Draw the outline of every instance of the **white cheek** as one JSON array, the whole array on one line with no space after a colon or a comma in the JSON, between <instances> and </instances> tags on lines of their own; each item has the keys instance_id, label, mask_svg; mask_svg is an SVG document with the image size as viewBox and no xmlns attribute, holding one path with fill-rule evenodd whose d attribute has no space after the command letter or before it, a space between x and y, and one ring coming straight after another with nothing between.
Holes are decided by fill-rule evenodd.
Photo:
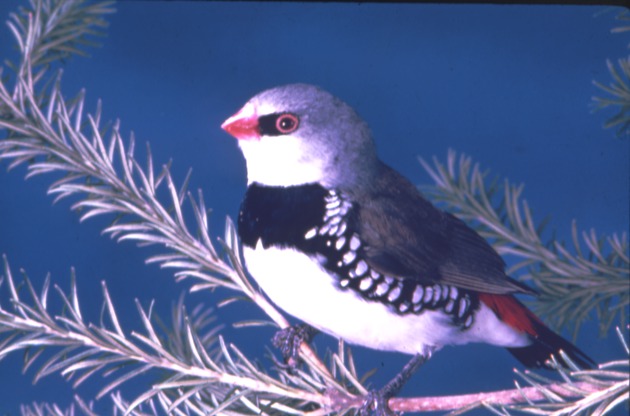
<instances>
[{"instance_id":1,"label":"white cheek","mask_svg":"<svg viewBox=\"0 0 630 416\"><path fill-rule=\"evenodd\" d=\"M239 145L246 159L248 176L248 183L256 182L271 186L292 186L321 181L326 175L321 157L313 158L306 154L300 138L289 136L278 136L276 137L264 137L259 140L245 140L239 141Z\"/></svg>"}]
</instances>

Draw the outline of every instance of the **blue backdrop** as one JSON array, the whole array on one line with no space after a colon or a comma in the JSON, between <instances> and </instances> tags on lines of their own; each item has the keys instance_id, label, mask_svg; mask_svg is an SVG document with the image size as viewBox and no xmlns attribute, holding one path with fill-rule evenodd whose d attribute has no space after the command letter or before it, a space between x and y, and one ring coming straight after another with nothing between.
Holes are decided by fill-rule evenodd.
<instances>
[{"instance_id":1,"label":"blue backdrop","mask_svg":"<svg viewBox=\"0 0 630 416\"><path fill-rule=\"evenodd\" d=\"M445 158L448 147L466 153L484 166L516 183L526 183L525 196L538 220L551 215L551 225L561 239L570 239L570 223L575 218L581 230L593 227L604 234L629 230L629 139L620 140L601 126L612 112L591 113L591 97L600 93L591 81L610 82L605 61L628 55L628 35L611 34L616 10L600 15L603 7L478 5L179 2L120 2L102 47L90 50L91 58L73 58L64 68L63 89L67 98L86 87L88 108L94 109L98 98L103 100L105 119L121 118L124 137L134 131L139 150L149 140L157 166L173 159L173 175L180 184L190 166L193 170L191 189L203 188L208 205L213 208L211 234L222 236L225 216L235 217L246 182L245 165L234 140L218 127L251 96L263 89L295 81L317 84L351 104L371 126L381 157L417 184L431 183L415 156ZM16 276L23 267L38 286L48 272L63 289L68 287L71 266L76 268L85 314L98 323L101 299L100 280L106 280L127 329L140 327L133 300L138 297L145 306L154 298L165 318L172 303L191 283L174 284L171 272L143 263L150 251L128 243L119 244L99 234L112 218L97 218L80 225L67 200L54 205L45 192L53 177L45 176L23 181L24 167L7 173L5 162L0 173L0 253L6 253ZM516 362L505 350L486 346L474 345L441 350L414 378L403 394L430 395L464 393L511 387ZM21 353L0 362L0 414L17 414L19 404L47 400L68 405L74 390L56 374L31 386L34 368L21 375ZM398 371L407 357L356 349L359 370L379 369L374 381L378 386ZM623 356L615 335L600 339L595 322L583 329L577 343L597 361ZM272 329L226 331L226 338L265 363L270 363L264 355ZM219 318L224 324L262 317L255 307L243 304L219 310ZM16 59L15 45L7 26L0 27L0 58ZM77 392L88 399L102 381L99 374ZM0 18L4 20L20 1L0 1ZM213 303L216 297L200 294L188 296L190 303ZM133 398L143 386L126 385L126 398ZM111 406L105 398L96 405L103 412Z\"/></svg>"}]
</instances>

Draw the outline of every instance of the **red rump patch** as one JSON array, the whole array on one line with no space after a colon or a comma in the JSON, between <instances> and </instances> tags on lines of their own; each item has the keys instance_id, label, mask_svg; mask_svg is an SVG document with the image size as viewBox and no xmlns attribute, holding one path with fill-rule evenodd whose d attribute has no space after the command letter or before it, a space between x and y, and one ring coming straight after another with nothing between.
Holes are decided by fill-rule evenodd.
<instances>
[{"instance_id":1,"label":"red rump patch","mask_svg":"<svg viewBox=\"0 0 630 416\"><path fill-rule=\"evenodd\" d=\"M527 333L533 337L538 337L538 332L535 328L540 325L544 325L540 319L520 302L516 298L511 295L504 295L479 293L479 297L480 301L490 308L501 320L511 327L519 331Z\"/></svg>"}]
</instances>

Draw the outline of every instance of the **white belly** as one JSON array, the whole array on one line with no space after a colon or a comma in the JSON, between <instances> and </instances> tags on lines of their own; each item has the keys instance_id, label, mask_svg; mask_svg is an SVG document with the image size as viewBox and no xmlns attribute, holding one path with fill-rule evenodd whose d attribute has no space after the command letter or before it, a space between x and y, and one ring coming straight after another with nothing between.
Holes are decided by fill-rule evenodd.
<instances>
[{"instance_id":1,"label":"white belly","mask_svg":"<svg viewBox=\"0 0 630 416\"><path fill-rule=\"evenodd\" d=\"M304 254L289 249L269 248L265 250L259 242L255 250L244 246L244 254L248 270L272 301L289 314L328 334L341 338L350 343L381 350L394 351L410 354L426 354L446 344L461 344L471 342L485 342L506 346L523 346L529 344L527 339L499 321L489 309L483 304L472 327L463 332L459 327L452 325L450 317L441 311L427 310L420 314L397 315L381 302L367 301L350 289L342 291L323 268L315 261Z\"/></svg>"}]
</instances>

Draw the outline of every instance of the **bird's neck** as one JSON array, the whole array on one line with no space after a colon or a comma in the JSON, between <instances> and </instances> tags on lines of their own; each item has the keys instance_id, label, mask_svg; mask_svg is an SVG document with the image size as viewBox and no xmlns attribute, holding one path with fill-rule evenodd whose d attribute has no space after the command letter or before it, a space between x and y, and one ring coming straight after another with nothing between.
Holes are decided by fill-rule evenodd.
<instances>
[{"instance_id":1,"label":"bird's neck","mask_svg":"<svg viewBox=\"0 0 630 416\"><path fill-rule=\"evenodd\" d=\"M247 160L248 186L255 184L271 187L290 187L313 184L318 182L322 175L320 170L316 166L296 165L293 169L284 165L277 165L269 164L259 165L256 160L251 162Z\"/></svg>"},{"instance_id":2,"label":"bird's neck","mask_svg":"<svg viewBox=\"0 0 630 416\"><path fill-rule=\"evenodd\" d=\"M295 140L278 140L274 138L263 137L259 141L253 140L248 141L244 140L238 142L246 161L248 180L248 184L258 183L263 185L277 187L284 187L302 185L317 182L328 175L324 159L305 156L303 150Z\"/></svg>"},{"instance_id":3,"label":"bird's neck","mask_svg":"<svg viewBox=\"0 0 630 416\"><path fill-rule=\"evenodd\" d=\"M319 184L311 184L287 187L281 186L269 186L253 183L248 186L239 214L238 225L239 235L245 246L253 247L260 239L264 245L297 246L304 242L304 234L311 228L318 225L324 217L325 211L325 197L329 192Z\"/></svg>"}]
</instances>

